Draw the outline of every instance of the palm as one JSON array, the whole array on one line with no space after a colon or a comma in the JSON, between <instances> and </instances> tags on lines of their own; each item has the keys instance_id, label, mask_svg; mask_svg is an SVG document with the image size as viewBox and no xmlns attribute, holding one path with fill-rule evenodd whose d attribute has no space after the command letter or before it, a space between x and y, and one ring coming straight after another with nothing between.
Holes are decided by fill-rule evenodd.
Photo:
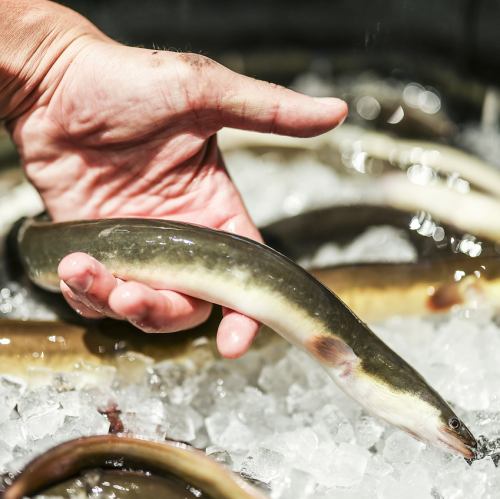
<instances>
[{"instance_id":1,"label":"palm","mask_svg":"<svg viewBox=\"0 0 500 499\"><path fill-rule=\"evenodd\" d=\"M50 102L33 110L21 120L18 137L21 143L26 172L40 192L49 211L55 220L125 216L173 218L218 228L225 228L245 213L237 192L227 176L215 140L209 138L218 130L195 118L196 109L203 106L204 95L191 95L175 71L169 77L172 94L185 94L174 103L168 101L163 92L155 91L154 63L159 58L165 59L165 55L136 50L132 64L139 73L141 64L151 73L150 82L129 80L127 86L116 92L118 83L126 80L131 68L122 66L107 77L95 79L95 73L104 75L109 61L100 59L98 68L88 58L70 67ZM179 56L167 53L167 58Z\"/></svg>"},{"instance_id":2,"label":"palm","mask_svg":"<svg viewBox=\"0 0 500 499\"><path fill-rule=\"evenodd\" d=\"M260 237L226 171L216 144L215 134L223 125L301 136L315 135L336 125L346 112L344 104L338 101L322 102L261 82L237 75L208 59L198 56L131 48L100 40L84 46L68 60L63 59L51 69L38 90L40 94L35 105L9 125L19 147L27 175L37 188L54 220L134 216L177 219L238 233L256 239ZM210 304L166 290L153 290L140 283L124 283L87 255L76 254L65 257L59 268L62 292L71 306L87 317L110 316L128 320L145 331L174 331L191 327L204 321L210 312ZM225 356L238 356L246 350L257 330L256 321L229 311L219 326L218 347Z\"/></svg>"}]
</instances>

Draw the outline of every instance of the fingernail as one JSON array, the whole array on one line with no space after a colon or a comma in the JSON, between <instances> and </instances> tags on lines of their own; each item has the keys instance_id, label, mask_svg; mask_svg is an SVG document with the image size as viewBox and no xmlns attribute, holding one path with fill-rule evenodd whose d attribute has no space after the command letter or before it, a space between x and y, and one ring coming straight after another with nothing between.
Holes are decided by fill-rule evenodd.
<instances>
[{"instance_id":1,"label":"fingernail","mask_svg":"<svg viewBox=\"0 0 500 499\"><path fill-rule=\"evenodd\" d=\"M337 106L341 105L345 105L347 103L341 99L333 97L313 97L314 100L319 103L324 104L329 104L327 103L333 104Z\"/></svg>"},{"instance_id":2,"label":"fingernail","mask_svg":"<svg viewBox=\"0 0 500 499\"><path fill-rule=\"evenodd\" d=\"M93 277L88 274L83 275L85 276L81 276L70 278L65 280L66 284L74 291L81 293L85 293L89 290L92 285L93 281Z\"/></svg>"}]
</instances>

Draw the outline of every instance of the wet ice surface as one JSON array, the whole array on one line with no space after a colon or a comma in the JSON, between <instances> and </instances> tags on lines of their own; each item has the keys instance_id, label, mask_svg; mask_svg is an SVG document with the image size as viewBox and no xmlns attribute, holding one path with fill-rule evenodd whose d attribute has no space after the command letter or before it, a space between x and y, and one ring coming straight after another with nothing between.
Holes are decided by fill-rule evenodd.
<instances>
[{"instance_id":1,"label":"wet ice surface","mask_svg":"<svg viewBox=\"0 0 500 499\"><path fill-rule=\"evenodd\" d=\"M34 456L62 441L84 435L107 433L110 425L104 413L118 407L125 431L141 437L160 440L174 438L205 449L209 455L262 486L274 498L401 498L497 498L500 472L489 458L468 465L464 460L425 446L407 435L373 418L337 389L321 368L304 353L281 341L263 342L243 358L235 361L218 359L207 342L196 347L208 361L203 369L196 368L192 361L153 363L151 359L137 357L134 382L130 382L128 360L116 368L96 368L85 386L75 374L53 375L35 388L11 377L0 378L0 398L5 401L0 410L0 469L14 471ZM420 371L455 408L476 435L485 434L491 439L500 437L500 368L496 358L500 348L500 331L487 308L455 312L439 318L395 318L375 327L376 332Z\"/></svg>"},{"instance_id":2,"label":"wet ice surface","mask_svg":"<svg viewBox=\"0 0 500 499\"><path fill-rule=\"evenodd\" d=\"M31 185L19 178L13 185L9 182L5 184L0 183L0 219L0 245L4 245L4 237L14 223L22 217L36 215L44 210L39 194ZM24 320L30 319L47 320L52 320L56 318L56 314L48 307L34 299L26 288L18 283L7 279L0 268L0 318ZM0 254L4 251L2 247Z\"/></svg>"},{"instance_id":3,"label":"wet ice surface","mask_svg":"<svg viewBox=\"0 0 500 499\"><path fill-rule=\"evenodd\" d=\"M49 306L42 303L33 298L25 287L16 282L11 281L4 283L0 283L0 319L35 320L53 320L57 318L56 314Z\"/></svg>"},{"instance_id":4,"label":"wet ice surface","mask_svg":"<svg viewBox=\"0 0 500 499\"><path fill-rule=\"evenodd\" d=\"M331 167L323 163L311 153L296 154L292 159L286 158L286 167L282 155L272 152L261 155L239 150L226 153L225 158L231 176L242 194L251 215L257 225L262 226L282 218L298 214L306 210L339 204L379 202L379 195L370 186L370 180L361 176L349 177L340 175Z\"/></svg>"},{"instance_id":5,"label":"wet ice surface","mask_svg":"<svg viewBox=\"0 0 500 499\"><path fill-rule=\"evenodd\" d=\"M312 257L301 260L299 263L303 266L311 268L318 268L336 264L367 262L409 262L417 260L417 254L415 248L408 239L407 235L401 230L388 226L375 226L367 229L357 238L349 244L343 246L333 243L328 243L320 247Z\"/></svg>"}]
</instances>

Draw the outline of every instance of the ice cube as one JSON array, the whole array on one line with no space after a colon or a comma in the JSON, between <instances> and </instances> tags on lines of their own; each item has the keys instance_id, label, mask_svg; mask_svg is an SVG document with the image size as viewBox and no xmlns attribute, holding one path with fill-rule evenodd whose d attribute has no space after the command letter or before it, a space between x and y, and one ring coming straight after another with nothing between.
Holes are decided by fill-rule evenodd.
<instances>
[{"instance_id":1,"label":"ice cube","mask_svg":"<svg viewBox=\"0 0 500 499\"><path fill-rule=\"evenodd\" d=\"M165 418L166 438L187 442L192 442L196 437L196 431L201 425L201 417L195 410L190 407L177 406L173 405L165 406Z\"/></svg>"},{"instance_id":2,"label":"ice cube","mask_svg":"<svg viewBox=\"0 0 500 499\"><path fill-rule=\"evenodd\" d=\"M400 499L406 496L407 490L392 474L387 476L383 477L379 483L376 494L377 499Z\"/></svg>"},{"instance_id":3,"label":"ice cube","mask_svg":"<svg viewBox=\"0 0 500 499\"><path fill-rule=\"evenodd\" d=\"M123 425L124 431L137 437L148 438L155 440L166 438L166 430L164 422L159 423L155 422L155 417L151 418L146 414L128 411L120 414L120 419Z\"/></svg>"},{"instance_id":4,"label":"ice cube","mask_svg":"<svg viewBox=\"0 0 500 499\"><path fill-rule=\"evenodd\" d=\"M243 356L237 359L230 360L230 365L232 369L238 371L242 375L243 375L249 384L256 385L259 374L265 361L265 359L261 353L253 349L252 349Z\"/></svg>"},{"instance_id":5,"label":"ice cube","mask_svg":"<svg viewBox=\"0 0 500 499\"><path fill-rule=\"evenodd\" d=\"M255 450L250 452L243 462L240 473L244 477L268 483L279 475L284 461L284 456L278 452L265 448L259 447Z\"/></svg>"},{"instance_id":6,"label":"ice cube","mask_svg":"<svg viewBox=\"0 0 500 499\"><path fill-rule=\"evenodd\" d=\"M312 496L315 486L314 477L310 474L299 469L292 468L292 469L286 471L286 475L281 474L271 482L272 484L272 488L271 499L306 499Z\"/></svg>"},{"instance_id":7,"label":"ice cube","mask_svg":"<svg viewBox=\"0 0 500 499\"><path fill-rule=\"evenodd\" d=\"M59 394L58 398L63 414L66 416L78 417L85 411L90 404L89 397L84 392L73 390L75 391L69 391Z\"/></svg>"},{"instance_id":8,"label":"ice cube","mask_svg":"<svg viewBox=\"0 0 500 499\"><path fill-rule=\"evenodd\" d=\"M330 470L331 484L337 487L352 487L360 483L365 473L370 455L364 448L351 444L341 443L338 447L333 460Z\"/></svg>"},{"instance_id":9,"label":"ice cube","mask_svg":"<svg viewBox=\"0 0 500 499\"><path fill-rule=\"evenodd\" d=\"M58 394L53 387L46 386L36 390L36 391L31 390L24 394L24 395L17 405L17 409L19 413L24 420L34 417L39 417L48 414L52 414L60 408L60 404Z\"/></svg>"},{"instance_id":10,"label":"ice cube","mask_svg":"<svg viewBox=\"0 0 500 499\"><path fill-rule=\"evenodd\" d=\"M96 408L92 407L89 407L77 417L66 416L63 425L59 430L59 434L66 440L83 436L98 435L104 435L108 433L110 424L106 416L98 412Z\"/></svg>"},{"instance_id":11,"label":"ice cube","mask_svg":"<svg viewBox=\"0 0 500 499\"><path fill-rule=\"evenodd\" d=\"M303 369L290 357L285 357L273 365L265 365L262 370L258 380L258 385L262 388L264 392L278 394L286 394L293 383L295 383L301 386L307 386L307 378Z\"/></svg>"},{"instance_id":12,"label":"ice cube","mask_svg":"<svg viewBox=\"0 0 500 499\"><path fill-rule=\"evenodd\" d=\"M247 384L246 380L241 374L234 372L223 362L218 362L208 368L206 372L200 377L195 396L192 401L194 408L202 414L207 415L213 411L213 404L218 403L221 410L226 411L234 407L234 403L238 394L242 391Z\"/></svg>"},{"instance_id":13,"label":"ice cube","mask_svg":"<svg viewBox=\"0 0 500 499\"><path fill-rule=\"evenodd\" d=\"M356 441L357 439L358 444L368 449L374 445L380 438L384 431L384 427L379 421L374 418L370 416L363 416L358 419L355 425Z\"/></svg>"},{"instance_id":14,"label":"ice cube","mask_svg":"<svg viewBox=\"0 0 500 499\"><path fill-rule=\"evenodd\" d=\"M0 473L6 471L6 466L13 458L13 456L11 448L5 443L0 440Z\"/></svg>"},{"instance_id":15,"label":"ice cube","mask_svg":"<svg viewBox=\"0 0 500 499\"><path fill-rule=\"evenodd\" d=\"M319 442L318 434L310 428L299 428L296 430L283 433L279 436L285 446L286 451L285 454L289 460L289 462L297 466L300 464L311 460L318 450Z\"/></svg>"},{"instance_id":16,"label":"ice cube","mask_svg":"<svg viewBox=\"0 0 500 499\"><path fill-rule=\"evenodd\" d=\"M26 384L22 380L9 376L0 376L0 423L7 420L21 397L26 388Z\"/></svg>"},{"instance_id":17,"label":"ice cube","mask_svg":"<svg viewBox=\"0 0 500 499\"><path fill-rule=\"evenodd\" d=\"M230 467L233 465L231 457L228 452L220 447L216 446L208 446L205 451L208 456L216 461Z\"/></svg>"},{"instance_id":18,"label":"ice cube","mask_svg":"<svg viewBox=\"0 0 500 499\"><path fill-rule=\"evenodd\" d=\"M40 439L46 436L56 434L63 423L65 418L64 412L58 408L53 408L42 413L31 416L25 420L27 436L35 440Z\"/></svg>"},{"instance_id":19,"label":"ice cube","mask_svg":"<svg viewBox=\"0 0 500 499\"><path fill-rule=\"evenodd\" d=\"M432 482L430 472L421 465L415 464L405 468L401 475L400 482L407 490L404 498L411 499L432 499Z\"/></svg>"},{"instance_id":20,"label":"ice cube","mask_svg":"<svg viewBox=\"0 0 500 499\"><path fill-rule=\"evenodd\" d=\"M172 390L180 388L185 380L188 372L187 366L182 363L169 360L165 360L154 365L152 369L152 375L157 377L154 381L155 387L155 393L161 397L169 397Z\"/></svg>"},{"instance_id":21,"label":"ice cube","mask_svg":"<svg viewBox=\"0 0 500 499\"><path fill-rule=\"evenodd\" d=\"M271 396L264 394L258 389L254 387L246 387L235 400L235 411L242 422L255 428L262 432L269 428L274 429L275 425L274 417L277 411L276 403L276 399Z\"/></svg>"},{"instance_id":22,"label":"ice cube","mask_svg":"<svg viewBox=\"0 0 500 499\"><path fill-rule=\"evenodd\" d=\"M434 479L434 487L439 494L444 498L455 497L462 499L475 498L482 498L486 488L486 473L478 471L470 467L461 460L455 459L449 462L448 466L440 469L438 473L431 469L430 472ZM494 492L498 495L498 489ZM494 470L493 474L498 470Z\"/></svg>"},{"instance_id":23,"label":"ice cube","mask_svg":"<svg viewBox=\"0 0 500 499\"><path fill-rule=\"evenodd\" d=\"M111 389L113 383L116 375L116 368L109 365L95 365L85 362L81 362L76 365L73 379L77 388L98 387L102 390Z\"/></svg>"},{"instance_id":24,"label":"ice cube","mask_svg":"<svg viewBox=\"0 0 500 499\"><path fill-rule=\"evenodd\" d=\"M394 470L393 466L386 462L380 454L376 454L369 459L366 470L366 474L372 476L379 478L383 477L392 473Z\"/></svg>"},{"instance_id":25,"label":"ice cube","mask_svg":"<svg viewBox=\"0 0 500 499\"><path fill-rule=\"evenodd\" d=\"M140 383L145 380L149 373L149 369L153 367L154 361L152 358L137 352L126 352L116 359L117 367L116 375L119 380L120 378L120 383Z\"/></svg>"},{"instance_id":26,"label":"ice cube","mask_svg":"<svg viewBox=\"0 0 500 499\"><path fill-rule=\"evenodd\" d=\"M389 463L407 464L415 460L424 447L424 444L423 444L412 437L400 431L395 431L389 435L385 442L383 453L385 460Z\"/></svg>"},{"instance_id":27,"label":"ice cube","mask_svg":"<svg viewBox=\"0 0 500 499\"><path fill-rule=\"evenodd\" d=\"M210 438L213 443L231 452L239 452L248 450L255 440L255 436L250 429L239 420L234 414L222 413L216 413L205 419L205 424Z\"/></svg>"},{"instance_id":28,"label":"ice cube","mask_svg":"<svg viewBox=\"0 0 500 499\"><path fill-rule=\"evenodd\" d=\"M12 449L17 446L21 447L26 445L27 436L26 425L22 420L18 419L8 420L0 424L0 441L2 441L6 444Z\"/></svg>"},{"instance_id":29,"label":"ice cube","mask_svg":"<svg viewBox=\"0 0 500 499\"><path fill-rule=\"evenodd\" d=\"M327 404L314 414L315 423L313 427L318 434L326 438L332 438L336 443L351 442L354 438L354 430L352 424L344 415L338 407L332 404Z\"/></svg>"},{"instance_id":30,"label":"ice cube","mask_svg":"<svg viewBox=\"0 0 500 499\"><path fill-rule=\"evenodd\" d=\"M324 389L316 389L306 388L306 389L295 383L290 386L287 398L286 399L288 413L293 414L299 412L307 412L312 413L317 411L324 406L324 401L326 398Z\"/></svg>"}]
</instances>

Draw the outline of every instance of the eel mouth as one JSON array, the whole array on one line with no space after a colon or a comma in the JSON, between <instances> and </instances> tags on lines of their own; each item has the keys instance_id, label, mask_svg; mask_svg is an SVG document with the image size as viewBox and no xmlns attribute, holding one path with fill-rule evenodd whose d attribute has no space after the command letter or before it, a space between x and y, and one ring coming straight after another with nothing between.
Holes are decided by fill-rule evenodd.
<instances>
[{"instance_id":1,"label":"eel mouth","mask_svg":"<svg viewBox=\"0 0 500 499\"><path fill-rule=\"evenodd\" d=\"M473 459L476 455L477 441L469 430L463 425L459 434L452 431L444 426L441 433L441 437L438 437L439 442L449 449L455 454L457 454L467 459Z\"/></svg>"}]
</instances>

